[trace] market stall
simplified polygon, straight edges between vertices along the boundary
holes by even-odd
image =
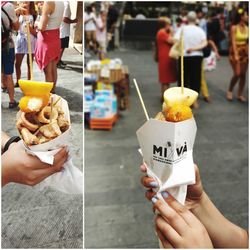
[[[89,125],[91,129],[107,129],[111,130],[116,121],[119,119],[119,111],[129,109],[129,71],[127,66],[123,65],[122,61],[118,58],[114,59],[96,60],[90,60],[86,66],[85,73],[85,120]]]

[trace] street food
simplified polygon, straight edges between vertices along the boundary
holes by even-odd
[[[52,96],[50,92],[53,86],[53,83],[45,83],[29,81],[25,81],[19,80],[20,87],[24,94],[21,100],[19,105],[20,109],[17,119],[16,126],[19,131],[22,138],[26,145],[29,146],[40,144],[47,142],[59,136],[69,128],[69,120],[65,117],[65,113],[62,108],[60,104],[61,96]]]
[[[198,93],[188,88],[183,88],[183,94],[181,87],[175,87],[167,89],[164,93],[164,102],[162,108],[162,112],[159,112],[155,118],[155,119],[164,121],[174,122],[178,122],[186,120],[192,118],[193,115],[190,107],[196,100],[198,96]]]
[[[50,103],[39,112],[27,113],[21,111],[20,110],[21,114],[17,120],[16,125],[20,133],[22,138],[27,146],[35,145],[44,143],[49,141],[55,138],[60,135],[64,132],[69,128],[69,121],[65,118],[65,114],[62,110],[60,106],[54,105],[51,112],[51,103]]]
[[[37,112],[41,110],[41,108],[42,108],[48,105],[50,98],[50,91],[51,91],[53,87],[53,83],[51,82],[40,82],[24,80],[19,80],[18,82],[21,89],[24,94],[24,97],[22,97],[19,103],[19,107],[21,111],[26,112],[24,113]]]

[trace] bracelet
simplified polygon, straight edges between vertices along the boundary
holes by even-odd
[[[3,154],[4,153],[7,151],[9,147],[13,142],[17,142],[21,140],[22,139],[18,136],[14,136],[12,137],[8,140],[4,146],[3,150]]]

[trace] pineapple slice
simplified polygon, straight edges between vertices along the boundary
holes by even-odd
[[[51,82],[39,82],[27,80],[21,80],[21,79],[18,81],[20,88],[24,94],[24,95],[29,96],[34,96],[39,97],[37,96],[42,96],[42,97],[49,94],[53,87],[53,83]]]
[[[50,95],[50,91],[51,91],[53,87],[53,83],[51,82],[39,82],[27,80],[19,80],[18,82],[21,89],[24,95],[19,102],[19,106],[21,110],[22,111],[26,113],[34,112],[38,112],[49,103]]]
[[[168,89],[164,92],[164,101],[167,107],[171,107],[175,105],[183,105],[189,107],[195,102],[198,97],[198,93],[195,91],[188,88],[184,88],[183,94],[181,91],[181,87],[173,87]]]

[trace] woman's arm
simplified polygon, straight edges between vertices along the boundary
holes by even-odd
[[[38,26],[38,29],[42,32],[44,32],[46,29],[48,22],[49,16],[54,12],[55,8],[55,3],[52,1],[45,1],[43,6],[41,20]]]
[[[191,48],[190,47],[187,51],[187,53],[190,53],[194,51],[199,51],[206,47],[207,45],[207,40],[203,40],[200,44],[195,47]]]
[[[202,222],[208,232],[211,239],[215,248],[248,248],[248,235],[246,231],[232,223],[223,216],[208,197],[204,191],[202,197],[198,205],[191,209],[192,213]]]
[[[213,41],[214,40],[210,40],[209,38],[208,43],[209,44],[216,55],[217,59],[220,59],[220,57],[217,46],[215,44]]]
[[[236,31],[236,27],[234,24],[231,28],[231,37],[230,35],[231,39],[231,42],[234,54],[236,60],[238,61],[239,56],[236,48],[236,44],[235,40],[236,42],[235,35]]]

